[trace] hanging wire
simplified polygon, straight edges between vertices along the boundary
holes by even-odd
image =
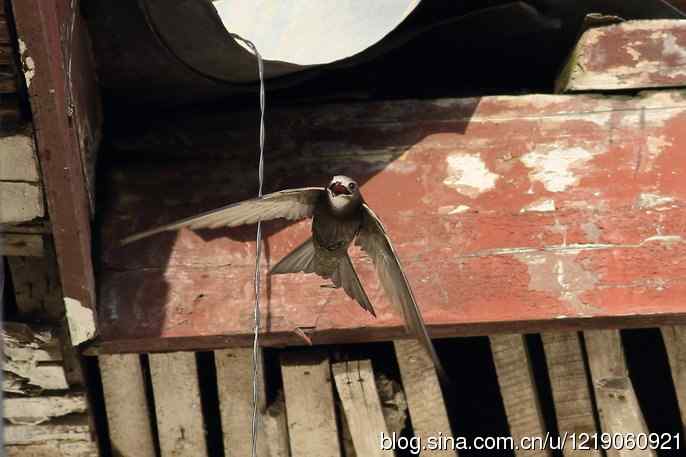
[[[260,263],[262,248],[262,238],[261,221],[258,220],[257,224],[256,247],[256,258],[254,279],[255,291],[254,332],[252,362],[252,377],[253,399],[252,422],[251,436],[252,450],[251,456],[256,457],[257,443],[257,433],[259,417],[258,410],[258,380],[259,352],[260,306],[261,276]],[[250,41],[234,33],[230,33],[233,38],[243,43],[250,48],[257,58],[259,79],[259,103],[260,113],[259,136],[258,192],[258,198],[262,198],[263,190],[264,166],[263,162],[265,135],[264,121],[265,105],[265,91],[264,86],[263,63],[262,58],[254,44]]]

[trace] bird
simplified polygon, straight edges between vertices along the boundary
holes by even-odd
[[[290,252],[270,270],[269,274],[304,273],[313,273],[331,281],[336,288],[341,288],[365,310],[376,318],[376,312],[356,272],[347,250],[353,241],[371,257],[381,284],[391,302],[403,316],[406,330],[418,340],[432,361],[439,377],[446,382],[448,378],[430,337],[408,280],[388,234],[379,218],[364,200],[357,182],[348,176],[338,175],[333,177],[326,187],[308,187],[280,190],[257,198],[249,199],[128,236],[120,242],[126,244],[163,232],[182,228],[199,229],[240,226],[280,218],[291,220],[312,218],[311,230],[312,236]]]

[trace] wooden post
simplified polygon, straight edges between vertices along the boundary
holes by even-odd
[[[174,457],[184,455],[202,457],[207,455],[207,449],[205,437],[195,353],[189,352],[149,354],[152,381],[155,400],[155,406],[161,452],[162,457]]]
[[[491,346],[499,383],[511,434],[516,444],[520,443],[523,437],[543,437],[546,432],[534,378],[526,345],[523,335],[517,334],[497,335],[490,337]],[[531,456],[551,457],[550,449],[543,449],[529,450],[520,449],[516,451],[517,457]]]
[[[114,456],[119,457],[155,457],[155,453],[150,414],[147,403],[143,376],[139,354],[103,355],[98,357],[103,389],[111,445]]]
[[[622,434],[633,433],[637,435],[649,432],[646,425],[635,393],[629,376],[620,335],[618,330],[588,330],[584,335],[600,419],[602,432],[611,434],[618,433]],[[615,449],[611,448],[605,451],[608,457],[644,456],[656,456],[655,452],[649,449],[644,450],[636,449]]]
[[[281,365],[291,451],[292,456],[313,457],[340,457],[340,448],[336,420],[329,357],[325,351],[312,349],[282,352]]]
[[[380,445],[382,436],[390,439],[375,383],[374,374],[370,360],[334,363],[332,369],[337,391],[342,404],[355,450],[357,456],[381,457],[382,456],[391,457],[395,455],[394,450],[390,448],[384,448]]]
[[[566,332],[564,333],[545,333],[541,335],[544,347],[554,403],[558,429],[561,436],[566,433],[570,436],[574,434],[585,433],[591,434],[597,431],[595,422],[593,405],[579,336],[576,332]],[[568,439],[564,453],[565,457],[601,457],[600,450],[588,450],[572,449],[571,443]]]
[[[661,328],[662,335],[671,368],[674,385],[681,414],[682,426],[686,433],[686,327],[682,326],[670,326]]]
[[[446,408],[440,384],[433,363],[419,343],[413,340],[395,340],[394,344],[396,355],[402,378],[403,385],[409,408],[414,434],[420,438],[422,443],[426,443],[429,436],[439,436],[439,432],[446,436],[452,436]],[[457,452],[452,450],[422,450],[419,456],[426,457],[432,456],[457,457]]]

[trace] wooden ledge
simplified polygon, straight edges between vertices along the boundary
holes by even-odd
[[[387,226],[434,337],[464,335],[660,325],[686,323],[686,153],[686,94],[675,92],[646,93],[638,97],[552,96],[489,97],[480,99],[389,102],[274,111],[270,119],[270,140],[267,156],[267,190],[324,183],[336,173],[349,173],[361,182],[363,194]],[[100,339],[97,352],[161,351],[249,345],[252,337],[254,227],[212,231],[167,233],[121,248],[117,240],[133,232],[251,196],[255,188],[254,136],[234,132],[230,130],[184,130],[184,144],[216,151],[215,158],[158,162],[154,166],[131,163],[115,168],[108,178],[110,201],[103,216],[99,308]],[[324,281],[312,275],[285,275],[266,280],[263,301],[264,345],[304,345],[297,329],[306,332],[315,344],[396,339],[405,335],[398,316],[385,299],[369,260],[354,250],[354,260],[379,317],[371,318],[341,291],[322,287]],[[308,236],[310,222],[266,224],[265,252],[271,266]],[[223,140],[235,134],[230,145]]]

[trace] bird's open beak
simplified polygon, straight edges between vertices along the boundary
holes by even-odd
[[[341,194],[347,195],[351,195],[351,193],[348,188],[339,182],[335,182],[330,185],[329,188],[334,195],[334,196],[343,195]]]

